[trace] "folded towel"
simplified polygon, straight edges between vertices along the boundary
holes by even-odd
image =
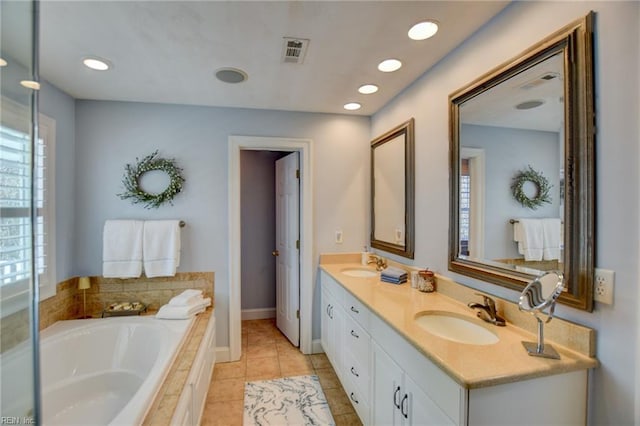
[[[140,277],[142,272],[142,254],[143,221],[131,220],[106,220],[103,230],[103,276],[111,278],[133,278]]]
[[[179,295],[174,297],[167,303],[171,306],[187,306],[195,304],[200,300],[202,300],[202,296],[203,292],[202,290],[189,289],[184,291]]]
[[[143,240],[144,268],[146,277],[160,277],[175,276],[177,268],[180,262],[180,229],[178,220],[160,220],[156,221],[144,221]]]
[[[395,284],[401,284],[407,282],[407,278],[406,277],[398,279],[387,277],[381,276],[381,281],[384,282]]]
[[[201,303],[190,306],[171,306],[167,304],[162,306],[156,314],[156,318],[161,319],[187,319],[192,317],[199,313],[203,312],[207,307],[211,305],[211,298],[204,298]]]
[[[543,237],[543,260],[557,260],[561,258],[562,237],[561,236],[561,220],[558,218],[548,218],[542,219]]]
[[[514,239],[518,244],[518,252],[523,255],[526,261],[537,261],[542,260],[543,252],[543,232],[542,221],[539,219],[520,218],[514,225]]]
[[[401,269],[393,267],[386,267],[381,273],[381,277],[387,277],[397,279],[404,277],[406,278],[408,274],[407,273],[407,272]]]

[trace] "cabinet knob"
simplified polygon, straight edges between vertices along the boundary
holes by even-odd
[[[273,252],[272,250],[272,255],[276,257],[280,256],[279,255],[279,251],[278,250],[274,250]]]
[[[353,392],[350,393],[350,398],[355,404],[359,404],[359,402],[355,397]]]
[[[357,314],[359,314],[359,309],[358,311],[355,307],[351,306],[351,311]]]
[[[351,330],[351,335],[356,338],[359,338],[359,335],[357,333],[356,334],[354,330]]]
[[[350,370],[353,375],[357,377],[359,377],[359,374],[355,371],[354,367],[351,367]]]

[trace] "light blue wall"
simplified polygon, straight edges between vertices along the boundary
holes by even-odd
[[[465,147],[479,148],[485,151],[485,182],[484,259],[500,259],[521,257],[518,253],[516,244],[513,239],[513,225],[509,224],[510,219],[529,217],[541,218],[548,217],[558,217],[560,209],[559,196],[559,174],[560,166],[558,133],[550,132],[471,125],[461,125],[461,136]],[[529,165],[535,170],[543,174],[553,186],[549,192],[552,202],[540,206],[535,210],[524,207],[515,200],[511,191],[512,178],[518,171],[526,170]]]
[[[547,2],[519,1],[512,4],[371,118],[373,134],[377,134],[410,116],[416,117],[416,164],[428,164],[416,169],[416,247],[414,265],[425,265],[468,286],[512,300],[518,298],[515,292],[447,271],[449,183],[448,96],[481,75],[514,57],[538,41],[592,10],[596,12],[595,26],[596,136],[597,195],[596,266],[616,271],[614,304],[610,306],[597,303],[593,314],[561,306],[555,311],[558,316],[594,328],[597,340],[597,356],[602,365],[590,374],[589,423],[593,425],[623,425],[640,424],[640,340],[639,248],[640,230],[639,126],[640,24],[640,2]]]
[[[187,225],[182,232],[182,256],[179,271],[215,271],[217,346],[222,347],[228,344],[229,265],[228,246],[228,136],[233,135],[307,138],[313,140],[314,222],[314,260],[321,252],[356,251],[366,242],[368,225],[369,133],[369,117],[275,111],[116,102],[76,101],[76,177],[75,256],[74,275],[101,275],[102,227],[106,219],[128,218],[151,219],[183,219]],[[125,165],[156,150],[164,157],[173,157],[184,170],[185,183],[183,192],[176,197],[173,205],[150,210],[121,199],[116,195],[124,190],[121,183]],[[319,298],[315,297],[313,336],[319,339]],[[345,229],[345,242],[340,245],[333,244],[334,229]],[[315,282],[300,284],[315,286]]]

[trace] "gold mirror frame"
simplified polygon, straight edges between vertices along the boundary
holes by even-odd
[[[581,310],[591,311],[593,307],[593,285],[595,246],[595,192],[594,185],[595,163],[594,155],[595,125],[593,66],[593,11],[584,17],[566,26],[513,59],[503,64],[459,90],[450,95],[450,233],[448,266],[450,271],[520,291],[534,276],[497,263],[479,261],[460,255],[459,238],[460,126],[459,108],[462,103],[503,82],[522,71],[562,51],[564,59],[565,78],[564,91],[565,106],[564,110],[565,126],[564,166],[565,172],[564,240],[563,271],[568,289],[558,298],[559,302]]]
[[[414,259],[414,253],[415,226],[414,209],[414,160],[414,118],[411,119],[392,129],[386,133],[378,137],[371,142],[371,228],[370,243],[371,247],[375,248],[407,258]],[[395,139],[400,136],[404,136],[404,178],[405,190],[404,199],[405,203],[404,207],[405,229],[405,244],[401,245],[388,241],[379,240],[375,238],[375,227],[376,221],[375,202],[375,149],[386,143]]]

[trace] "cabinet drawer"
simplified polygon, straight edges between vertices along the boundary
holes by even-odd
[[[365,360],[357,359],[348,350],[345,354],[344,361],[345,365],[344,372],[347,377],[356,387],[362,393],[364,401],[368,404],[369,402],[368,393],[370,390],[371,377],[370,370],[367,366],[369,365],[368,358]]]
[[[370,336],[353,318],[346,316],[343,329],[344,331],[344,335],[343,340],[345,348],[345,353],[351,354],[354,359],[359,361],[364,369],[369,369],[369,358],[371,351],[371,340]]]
[[[364,393],[355,386],[351,381],[347,380],[343,385],[346,393],[351,403],[358,415],[361,421],[365,425],[370,424],[370,407],[369,402],[368,393]]]
[[[369,329],[370,319],[370,312],[368,308],[360,302],[357,298],[347,291],[344,291],[344,307],[348,314],[358,322],[362,326],[366,329]]]

